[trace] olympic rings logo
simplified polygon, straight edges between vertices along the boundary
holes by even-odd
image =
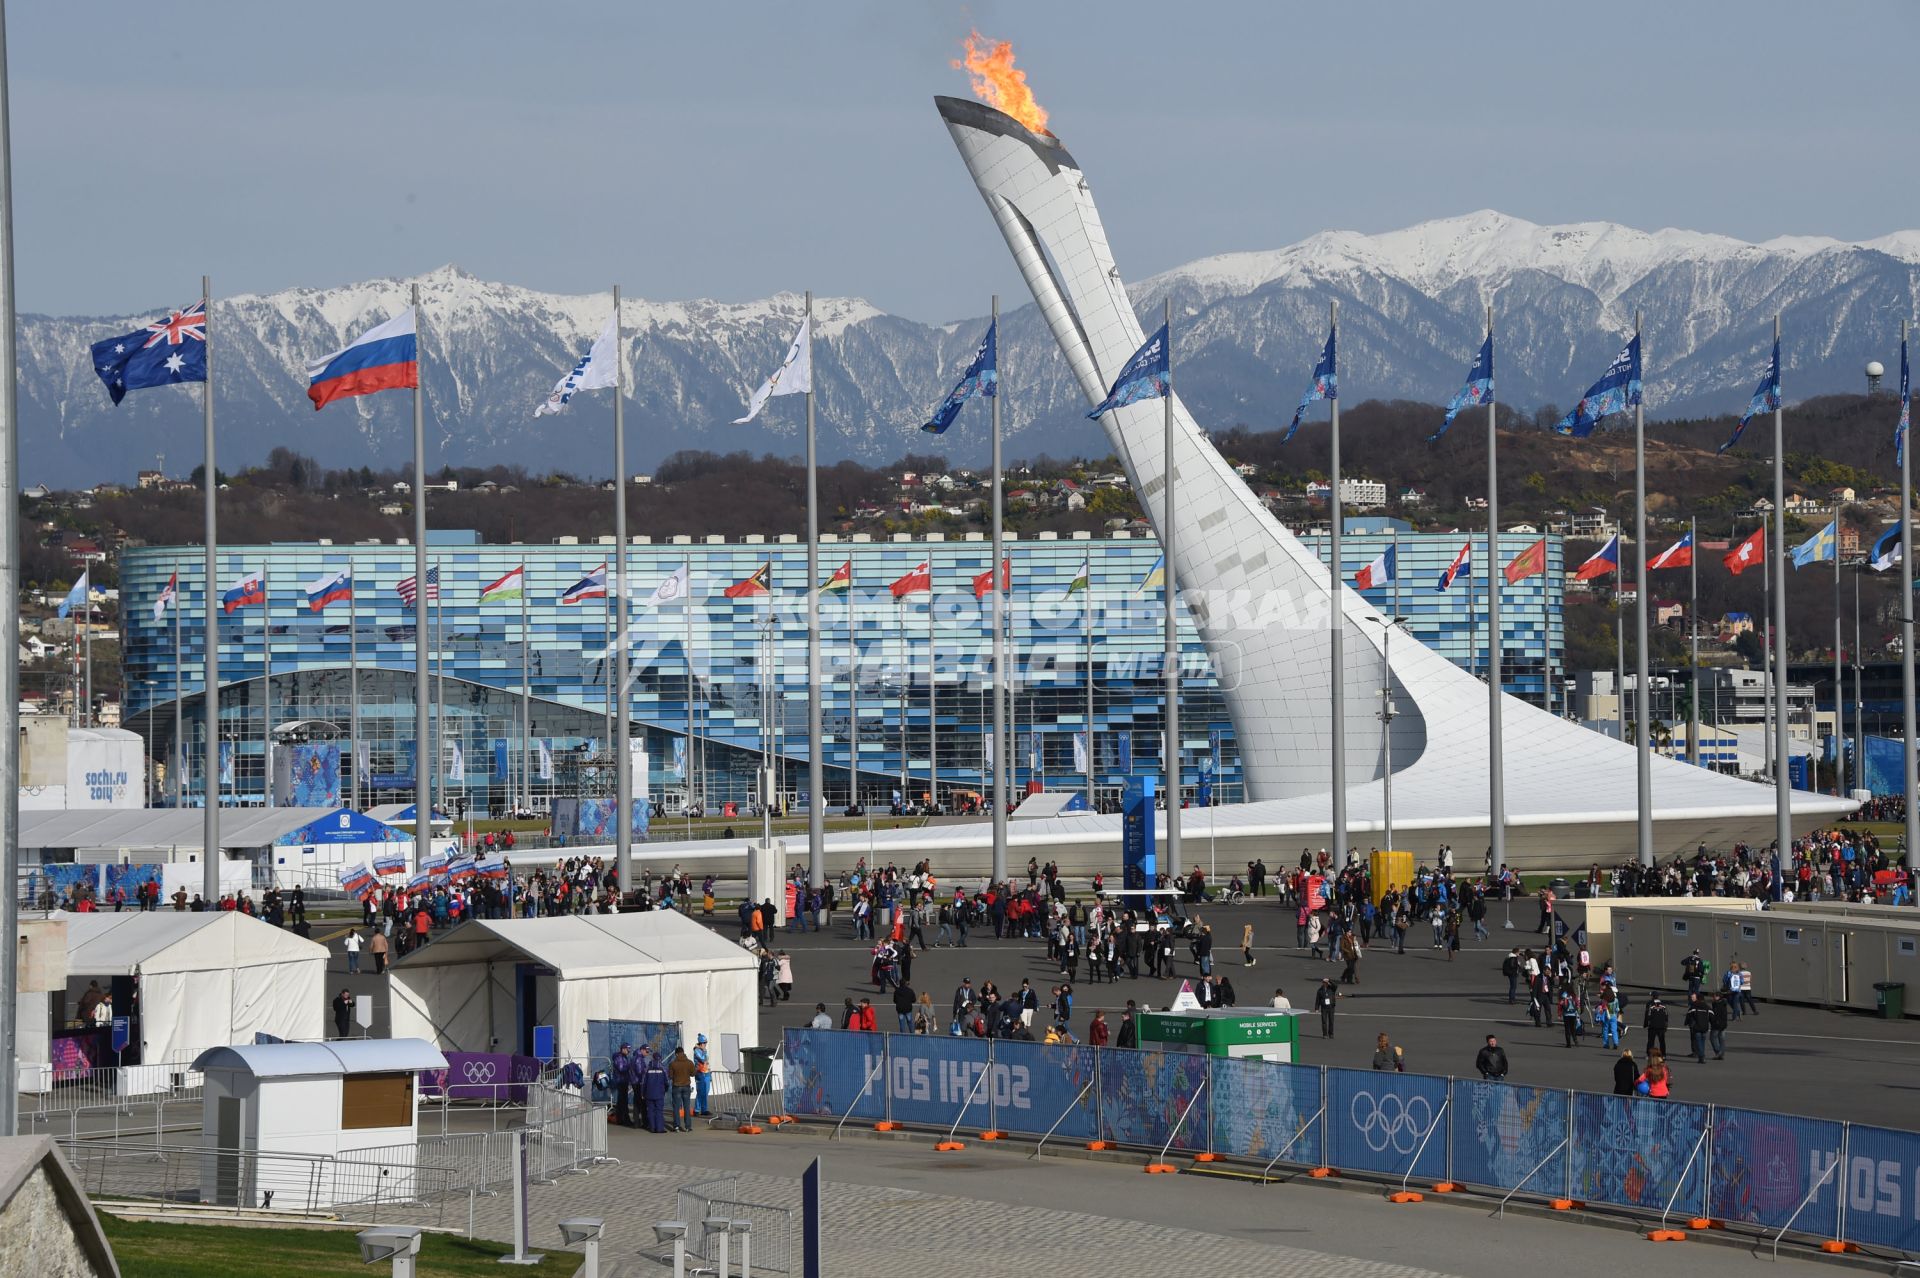
[[[1390,1149],[1401,1156],[1412,1156],[1433,1123],[1432,1103],[1423,1096],[1404,1097],[1391,1093],[1378,1097],[1368,1091],[1359,1091],[1352,1097],[1349,1108],[1351,1123],[1374,1152],[1385,1153]]]
[[[482,1060],[469,1060],[463,1063],[462,1070],[468,1083],[488,1083],[493,1081],[496,1071],[495,1062]]]

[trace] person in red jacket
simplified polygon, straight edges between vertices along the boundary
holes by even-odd
[[[1088,1030],[1088,1044],[1097,1047],[1103,1047],[1109,1044],[1109,1028],[1102,1011],[1096,1011]]]
[[[872,1033],[877,1027],[876,1013],[869,999],[863,998],[861,1001],[854,1017],[854,1022],[851,1028]]]

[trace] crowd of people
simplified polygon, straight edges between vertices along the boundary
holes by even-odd
[[[1785,861],[1775,857],[1771,846],[1760,850],[1738,843],[1727,853],[1709,851],[1703,843],[1693,855],[1648,868],[1631,862],[1615,868],[1610,876],[1613,889],[1621,896],[1738,897],[1787,902],[1820,900],[1907,905],[1915,902],[1915,874],[1869,830],[1833,828],[1815,831],[1794,841]],[[1597,892],[1603,877],[1597,865],[1589,872],[1588,881]]]

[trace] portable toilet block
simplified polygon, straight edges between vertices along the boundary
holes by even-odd
[[[192,1067],[204,1074],[203,1149],[200,1201],[221,1205],[314,1210],[333,1206],[411,1200],[425,1188],[414,1185],[418,1131],[416,1096],[419,1071],[448,1067],[443,1053],[420,1038],[309,1043],[278,1043],[221,1047],[202,1052]]]
[[[1140,1047],[1240,1058],[1255,1058],[1288,1063],[1300,1061],[1299,1018],[1300,1010],[1217,1008],[1178,1012],[1142,1013],[1138,1018]]]

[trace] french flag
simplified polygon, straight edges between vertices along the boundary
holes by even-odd
[[[588,599],[607,597],[607,566],[604,562],[564,592],[559,601],[563,605],[577,604]]]
[[[350,570],[342,569],[332,574],[309,583],[307,589],[310,611],[321,612],[331,603],[351,601],[352,591]]]
[[[346,347],[309,364],[309,396],[317,411],[335,400],[393,389],[412,388],[417,385],[417,350],[415,312],[411,306],[393,318],[361,335]]]
[[[1462,547],[1450,565],[1440,574],[1435,587],[1436,592],[1447,592],[1457,577],[1471,577],[1471,549],[1472,545],[1471,541]]]
[[[1395,579],[1396,561],[1396,548],[1390,544],[1386,550],[1358,572],[1353,579],[1356,589],[1365,590],[1389,583]]]
[[[1583,581],[1619,571],[1619,536],[1616,534],[1598,551],[1583,564],[1576,574],[1576,580]]]

